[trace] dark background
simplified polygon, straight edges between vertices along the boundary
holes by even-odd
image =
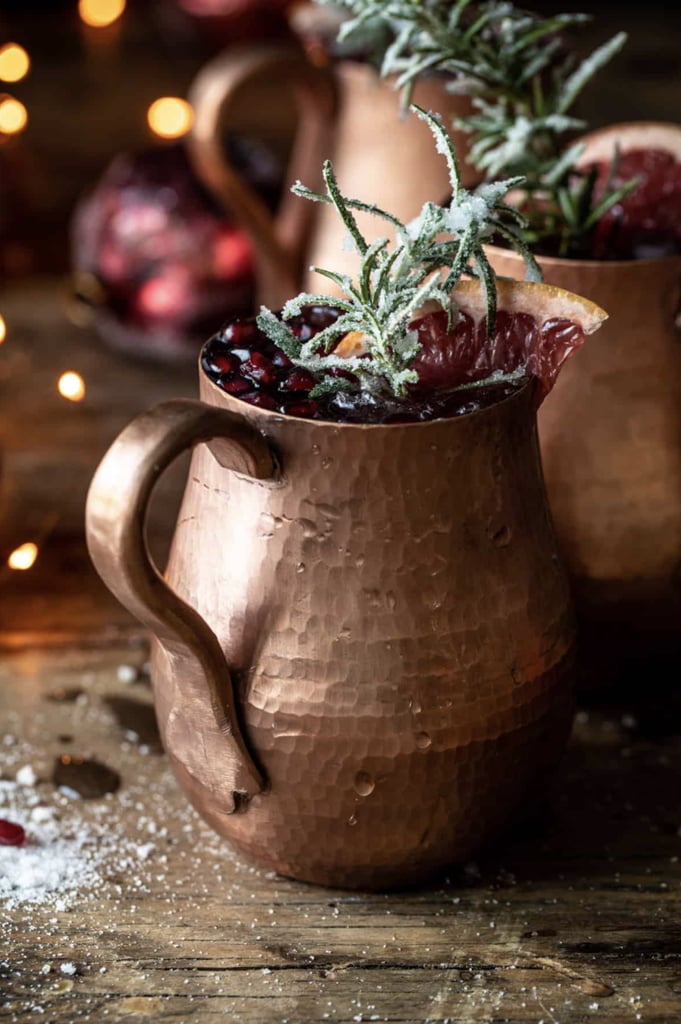
[[[77,16],[77,0],[2,0],[0,7],[0,45],[9,39],[23,44],[32,59],[32,71],[24,81],[5,87],[26,105],[30,119],[26,132],[0,146],[0,230],[6,255],[0,266],[6,277],[33,271],[65,271],[68,267],[68,223],[75,199],[94,182],[114,155],[153,144],[146,122],[146,108],[160,95],[183,95],[204,60],[235,40],[228,31],[221,36],[202,33],[195,24],[179,16],[173,0],[130,0],[121,21],[107,29],[86,29]],[[585,10],[595,19],[583,36],[586,51],[622,28],[630,35],[628,46],[598,77],[581,102],[581,113],[594,127],[610,122],[641,119],[678,121],[681,108],[681,8],[674,2],[618,3],[602,0],[583,4],[575,0],[538,0],[531,6],[545,13]],[[267,17],[261,16],[263,36],[272,28]],[[14,181],[8,188],[8,164]]]

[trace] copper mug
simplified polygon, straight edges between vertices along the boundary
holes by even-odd
[[[87,540],[95,566],[113,593],[153,632],[152,671],[157,713],[165,749],[187,798],[214,828],[261,865],[298,879],[344,887],[384,888],[414,882],[467,857],[504,826],[523,804],[537,799],[564,746],[571,722],[574,636],[568,590],[547,508],[537,445],[535,404],[531,384],[489,408],[452,419],[393,425],[364,425],[303,420],[252,407],[225,393],[200,370],[200,400],[169,401],[135,419],[114,442],[93,479],[87,505]],[[179,452],[192,447],[192,462],[164,580],[151,562],[144,539],[145,508],[156,479]]]

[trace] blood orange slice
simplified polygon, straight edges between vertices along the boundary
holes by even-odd
[[[479,281],[463,279],[452,292],[452,302],[460,317],[448,331],[446,313],[438,306],[427,308],[411,324],[422,346],[412,365],[419,375],[419,383],[413,387],[418,392],[446,390],[483,380],[498,371],[506,373],[520,371],[539,382],[538,402],[549,393],[565,360],[583,344],[586,335],[593,333],[607,319],[607,314],[593,302],[555,286],[497,279],[497,321],[491,337],[487,337],[485,296]],[[356,331],[342,340],[336,351],[339,355],[361,354],[361,348]]]
[[[650,122],[635,122],[607,127],[591,134],[581,140],[587,145],[579,165],[584,168],[595,165],[598,170],[597,197],[604,192],[610,173],[610,164],[618,148],[620,153],[619,165],[609,185],[615,188],[634,178],[640,178],[639,185],[601,218],[595,231],[593,256],[598,259],[657,258],[681,253],[681,125]]]

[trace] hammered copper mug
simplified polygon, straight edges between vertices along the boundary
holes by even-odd
[[[585,346],[578,359],[567,361],[550,399],[539,412],[539,427],[543,464],[551,509],[563,555],[571,575],[583,656],[580,674],[583,686],[593,691],[631,684],[640,693],[640,680],[673,680],[681,660],[681,254],[638,259],[604,261],[538,257],[545,282],[585,296],[611,312],[593,344]],[[681,156],[681,126],[645,122],[610,126],[585,136],[582,161],[611,159],[618,143],[624,151],[660,147]],[[524,262],[507,249],[490,245],[487,253],[496,274],[517,279],[524,277]]]
[[[157,712],[166,751],[187,798],[214,828],[261,865],[299,879],[344,887],[384,888],[414,882],[467,857],[506,824],[520,806],[536,799],[561,753],[572,718],[573,629],[568,589],[549,518],[539,461],[532,384],[487,409],[451,419],[391,426],[305,421],[249,406],[223,392],[200,371],[200,401],[176,399],[141,415],[119,436],[99,467],[87,501],[88,544],[96,567],[112,591],[155,635],[151,665]],[[194,453],[164,582],[150,561],[144,538],[145,510],[154,482],[175,456],[191,446]]]

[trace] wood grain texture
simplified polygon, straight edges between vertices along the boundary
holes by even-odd
[[[98,892],[81,894],[70,911],[36,908],[1,912],[0,1016],[21,1022],[132,1019],[269,1022],[349,1021],[414,1022],[579,1022],[591,1020],[669,1022],[681,1011],[681,930],[678,916],[681,803],[677,783],[681,757],[676,739],[650,739],[652,722],[622,725],[619,715],[596,713],[580,718],[549,813],[521,827],[472,866],[427,888],[388,895],[348,894],[290,882],[248,866],[198,820],[176,788],[164,757],[143,756],[117,730],[102,697],[131,690],[116,679],[117,665],[142,662],[147,652],[124,643],[101,650],[19,650],[4,659],[0,679],[1,731],[17,738],[16,746],[2,748],[4,775],[12,775],[7,756],[13,749],[43,777],[65,729],[74,735],[79,751],[93,751],[121,772],[124,786],[107,803],[108,826],[121,838],[147,838],[144,822],[167,826],[168,834],[135,870],[117,873],[114,863]],[[86,685],[85,703],[47,706],[40,695],[58,685]],[[58,969],[66,961],[76,965],[76,976],[66,978]],[[679,731],[678,716],[667,720],[669,731]]]

